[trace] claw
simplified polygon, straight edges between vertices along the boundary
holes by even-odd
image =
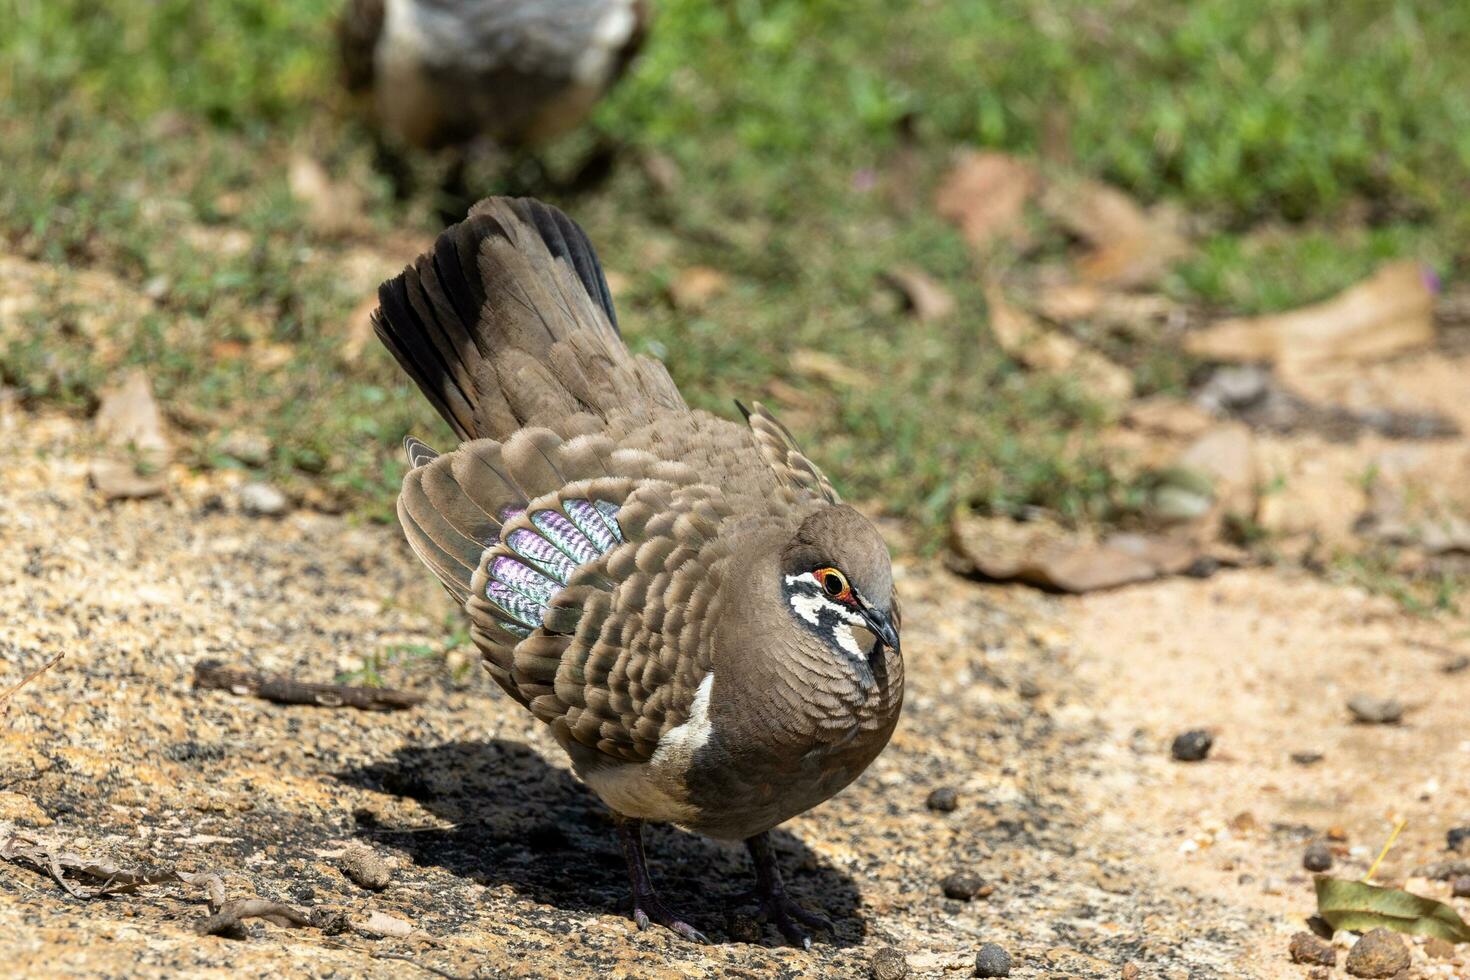
[[[812,940],[806,929],[821,930],[835,937],[835,929],[831,921],[822,915],[808,911],[788,896],[767,837],[763,833],[746,841],[756,867],[757,884],[753,895],[764,918],[776,927],[787,941],[808,950],[812,948]]]
[[[706,936],[687,923],[655,897],[648,897],[636,902],[633,912],[634,921],[640,931],[645,930],[652,924],[663,925],[689,942],[702,945],[708,945],[709,941]]]
[[[652,922],[670,929],[688,942],[707,945],[708,939],[665,905],[655,892],[647,870],[642,840],[642,821],[624,819],[618,825],[618,838],[627,861],[633,894],[633,920],[640,931],[647,929]]]

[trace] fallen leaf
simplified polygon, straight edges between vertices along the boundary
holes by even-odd
[[[1210,415],[1190,402],[1164,396],[1155,396],[1137,401],[1130,405],[1123,419],[1125,424],[1148,434],[1173,438],[1196,438],[1216,424]]]
[[[170,455],[170,445],[166,435],[162,414],[154,398],[147,374],[136,368],[127,372],[118,384],[104,391],[94,423],[95,430],[108,446],[108,455],[93,461],[89,469],[89,476],[94,487],[108,500],[149,497],[163,492],[167,485],[166,470]]]
[[[1085,283],[1060,283],[1043,289],[1038,297],[1037,308],[1042,315],[1049,319],[1060,322],[1086,319],[1097,313],[1102,307],[1107,297],[1106,293],[1096,285]]]
[[[814,377],[836,385],[853,388],[869,388],[872,382],[869,376],[829,354],[809,349],[798,349],[791,354],[790,361],[793,370],[805,377]]]
[[[1042,197],[1042,205],[1053,218],[1092,247],[1079,262],[1079,271],[1086,281],[1132,289],[1152,283],[1187,249],[1185,239],[1161,215],[1150,213],[1119,189],[1093,179],[1050,183]]]
[[[1044,521],[1018,523],[1002,518],[978,518],[955,515],[950,526],[950,567],[957,572],[999,581],[1015,581],[1070,593],[1097,591],[1185,572],[1209,556],[1189,534],[1165,535],[1118,534],[1095,543]]]
[[[1426,347],[1434,343],[1433,307],[1434,295],[1424,268],[1415,261],[1399,261],[1381,267],[1372,277],[1325,301],[1287,313],[1225,320],[1187,336],[1184,348],[1194,355],[1218,361],[1241,362],[1264,361],[1280,364],[1284,369],[1296,369],[1331,361],[1373,361],[1406,351]]]
[[[255,898],[228,901],[215,913],[206,919],[198,928],[200,935],[221,935],[225,936],[240,935],[244,919],[259,918],[283,928],[300,928],[310,926],[312,921],[304,912],[284,904]]]
[[[1132,377],[1125,369],[1066,335],[1046,327],[1024,310],[1010,303],[996,282],[986,284],[984,291],[990,315],[991,330],[1003,350],[1022,363],[1036,371],[1073,376],[1083,388],[1098,397],[1118,401],[1127,400],[1133,393]]]
[[[909,308],[920,321],[930,322],[942,320],[952,314],[955,308],[953,296],[942,286],[922,271],[912,266],[902,266],[884,273],[883,278],[902,294]]]
[[[348,364],[356,363],[360,358],[369,341],[374,337],[374,328],[371,321],[372,313],[378,308],[378,299],[376,293],[364,297],[349,315],[343,333],[344,339],[341,349],[342,360]]]
[[[1004,239],[1023,244],[1025,237],[1023,218],[1025,205],[1039,189],[1040,180],[1032,165],[1013,156],[991,151],[969,151],[959,156],[941,181],[935,193],[935,209],[941,217],[957,225],[968,244],[982,253]]]
[[[1470,928],[1451,907],[1440,902],[1397,889],[1376,886],[1359,881],[1318,876],[1315,883],[1319,915],[1336,930],[1365,931],[1381,927],[1405,934],[1432,936],[1454,943],[1470,942]]]
[[[670,285],[668,290],[670,299],[676,308],[696,312],[703,309],[715,298],[728,290],[728,277],[718,270],[705,266],[692,266],[683,270]]]
[[[1212,428],[1198,437],[1178,458],[1176,465],[1204,475],[1209,479],[1218,508],[1224,513],[1251,516],[1255,513],[1256,472],[1254,439],[1248,427],[1239,423],[1225,423]]]
[[[334,181],[323,165],[306,154],[295,154],[288,167],[288,184],[293,198],[305,207],[307,223],[316,231],[326,236],[336,236],[352,231],[360,222],[363,209],[361,194],[355,186],[345,181]]]

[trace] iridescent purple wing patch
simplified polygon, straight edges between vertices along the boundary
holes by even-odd
[[[606,501],[579,499],[565,500],[561,509],[547,508],[531,512],[529,519],[535,530],[520,527],[503,541],[502,550],[489,560],[485,596],[501,614],[502,625],[515,636],[526,637],[539,626],[550,603],[578,568],[601,557],[624,540],[617,521],[618,505]]]

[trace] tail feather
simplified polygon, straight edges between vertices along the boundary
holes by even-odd
[[[623,346],[602,266],[584,232],[559,210],[531,199],[490,198],[473,207],[466,220],[442,232],[433,247],[400,275],[379,287],[380,306],[373,319],[377,335],[462,439],[502,438],[531,423],[556,427],[559,420],[582,412],[601,417],[617,409],[640,415],[655,408],[678,409],[684,405],[665,373],[648,369]]]

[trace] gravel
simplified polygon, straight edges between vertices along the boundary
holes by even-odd
[[[1313,872],[1326,872],[1333,866],[1333,853],[1326,843],[1316,842],[1307,847],[1303,855],[1302,863],[1305,870]]]
[[[897,949],[890,947],[885,947],[878,950],[871,958],[869,968],[870,976],[875,980],[902,980],[910,975],[909,967],[905,958]]]
[[[1410,954],[1403,940],[1398,934],[1383,928],[1377,928],[1363,935],[1348,953],[1345,963],[1346,971],[1353,976],[1365,978],[1384,978],[1391,977],[1410,966]]]
[[[1012,968],[1012,959],[1009,953],[996,943],[985,943],[976,954],[974,977],[986,978],[1003,977],[1009,976]]]
[[[1296,932],[1291,938],[1289,944],[1289,952],[1292,962],[1315,965],[1334,966],[1336,961],[1336,951],[1331,945],[1309,932]]]
[[[958,806],[958,792],[954,787],[942,786],[931,791],[926,800],[926,806],[931,812],[948,813],[955,811]]]
[[[1446,832],[1446,846],[1448,850],[1456,852],[1466,849],[1470,849],[1470,825],[1465,825],[1452,828]]]
[[[1402,719],[1405,709],[1400,702],[1392,698],[1382,698],[1364,694],[1360,694],[1349,699],[1346,706],[1357,722],[1364,724],[1394,724]]]
[[[1451,888],[1453,897],[1458,898],[1470,898],[1470,876],[1461,876],[1453,880]]]
[[[1316,750],[1303,750],[1290,753],[1290,758],[1293,763],[1303,766],[1309,766],[1314,765],[1322,761],[1324,757],[1324,753]]]
[[[1171,754],[1175,760],[1185,762],[1195,762],[1204,760],[1208,755],[1213,745],[1213,736],[1207,731],[1200,728],[1181,733],[1174,738],[1171,747]]]
[[[967,871],[962,871],[951,874],[941,881],[941,889],[947,898],[963,901],[970,901],[983,891],[986,885],[983,879],[973,872]]]

